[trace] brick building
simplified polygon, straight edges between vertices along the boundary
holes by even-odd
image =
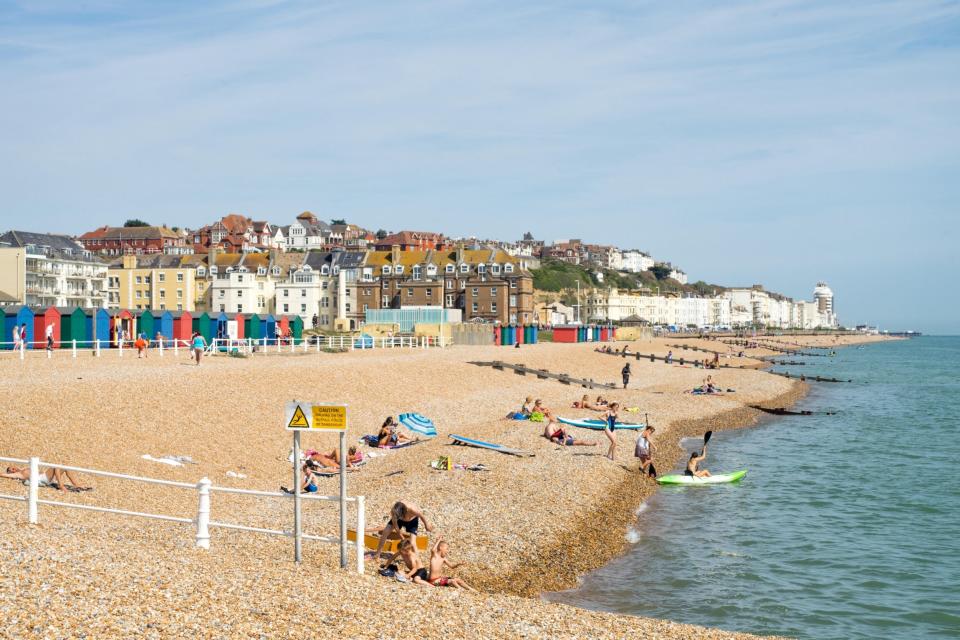
[[[78,240],[88,251],[107,256],[157,254],[184,255],[194,253],[192,244],[188,242],[185,235],[162,226],[126,227],[114,227],[104,226],[79,236]]]

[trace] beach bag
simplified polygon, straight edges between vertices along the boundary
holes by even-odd
[[[376,447],[379,443],[379,438],[375,435],[365,435],[360,438],[361,442],[369,446]]]

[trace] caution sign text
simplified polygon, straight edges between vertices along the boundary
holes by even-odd
[[[347,406],[341,405],[301,402],[287,402],[285,408],[285,417],[284,424],[286,430],[340,432],[346,431],[347,423]]]

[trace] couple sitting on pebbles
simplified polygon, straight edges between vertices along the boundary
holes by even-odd
[[[319,489],[315,481],[316,477],[331,474],[340,470],[340,457],[339,452],[336,448],[327,453],[314,450],[306,450],[303,454],[304,459],[301,468],[302,476],[301,493],[316,493]],[[347,470],[353,470],[364,461],[363,453],[355,446],[351,446],[348,450]],[[293,493],[293,491],[281,485],[280,489],[286,493]]]
[[[381,570],[381,575],[394,576],[421,586],[452,587],[477,592],[461,578],[443,575],[444,569],[456,569],[465,563],[451,563],[448,558],[449,546],[442,536],[438,536],[430,552],[429,566],[425,567],[421,561],[416,542],[420,523],[422,522],[426,531],[431,532],[434,528],[429,522],[423,512],[413,503],[398,501],[392,507],[387,525],[378,532],[380,540],[377,550],[373,554],[373,562],[379,562],[386,540],[396,533],[401,539],[398,551],[388,558]],[[395,563],[398,559],[402,561],[407,570],[402,572]]]

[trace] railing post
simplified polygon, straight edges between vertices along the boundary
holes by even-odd
[[[28,502],[28,519],[30,524],[38,524],[38,502],[39,474],[39,467],[40,459],[36,456],[29,459]]]
[[[159,353],[160,357],[163,357],[164,353],[163,342],[164,342],[162,336],[158,341],[158,345]]]
[[[75,339],[73,339],[72,342],[72,357],[75,359],[77,356],[77,343]]]
[[[175,357],[179,357],[179,340],[178,338],[174,338],[174,351]]]
[[[198,501],[198,508],[196,522],[196,534],[195,539],[197,548],[209,549],[210,543],[209,525],[210,503],[210,487],[212,483],[208,478],[204,477],[198,482],[197,487],[199,496]]]
[[[364,533],[365,529],[365,496],[356,496],[357,514],[357,536],[356,553],[357,571],[360,576],[364,574],[365,537]]]
[[[262,342],[264,353],[266,353],[267,349],[267,338],[265,335],[262,340]]]
[[[318,334],[316,337],[316,351],[318,354],[321,353],[321,342],[322,342],[321,338]]]
[[[98,337],[95,341],[95,353],[96,357],[100,357],[101,354],[100,349],[100,341]]]
[[[274,338],[276,339],[277,353],[280,353],[281,351],[281,339],[278,337]]]
[[[122,338],[118,340],[118,344],[119,350],[118,348],[119,357],[123,357],[123,340]]]
[[[20,360],[23,361],[25,357],[25,341],[21,340],[19,344],[20,350],[19,348],[20,354]]]

